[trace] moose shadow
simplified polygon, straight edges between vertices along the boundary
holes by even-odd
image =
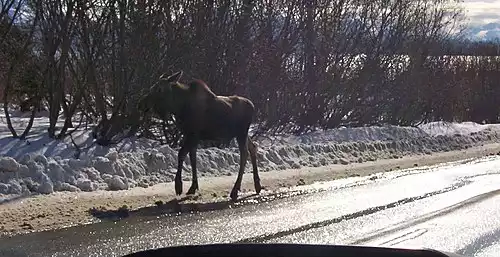
[[[217,201],[203,202],[197,202],[199,195],[188,195],[178,199],[173,199],[167,202],[157,201],[154,206],[148,206],[132,210],[129,210],[126,205],[117,209],[105,209],[93,208],[88,211],[90,215],[102,221],[113,221],[135,217],[155,217],[181,214],[188,213],[200,213],[228,209],[232,209],[259,204],[266,202],[267,203],[286,198],[307,195],[313,193],[317,193],[325,191],[330,189],[325,188],[301,189],[296,188],[291,190],[283,191],[269,191],[264,194],[260,194],[254,193],[239,197],[236,201],[229,198]],[[194,202],[186,202],[193,199]]]
[[[127,206],[123,206],[117,209],[107,209],[91,208],[88,212],[90,215],[102,221],[114,221],[132,217],[155,217],[174,214],[195,213],[206,212],[240,207],[265,201],[271,198],[269,197],[260,196],[256,193],[240,197],[236,202],[231,199],[225,199],[220,201],[206,202],[185,202],[191,200],[197,200],[199,196],[195,195],[184,196],[184,197],[177,199],[173,199],[167,202],[157,201],[154,206],[148,206],[132,210],[129,210]],[[246,201],[251,199],[253,201]]]

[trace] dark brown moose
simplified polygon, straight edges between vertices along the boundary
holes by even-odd
[[[163,74],[155,84],[150,88],[148,93],[139,101],[139,109],[146,113],[151,112],[160,118],[166,120],[168,115],[173,114],[177,125],[183,136],[180,149],[178,153],[178,165],[175,180],[175,191],[177,195],[182,194],[182,168],[185,157],[189,153],[192,170],[192,183],[187,194],[193,194],[199,189],[196,162],[196,153],[198,144],[202,140],[220,140],[229,141],[236,137],[240,153],[240,165],[238,175],[230,196],[232,200],[236,200],[241,187],[242,179],[249,153],[253,169],[254,186],[257,194],[261,192],[261,186],[257,168],[256,153],[256,147],[248,135],[255,110],[253,103],[249,99],[239,96],[219,96],[213,93],[207,85],[202,80],[194,80],[186,84],[179,82],[182,70],[170,76]]]

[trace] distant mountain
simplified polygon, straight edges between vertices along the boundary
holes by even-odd
[[[468,28],[466,32],[467,37],[471,39],[471,40],[490,41],[500,40],[500,22],[498,23],[489,23],[482,25],[478,25]]]

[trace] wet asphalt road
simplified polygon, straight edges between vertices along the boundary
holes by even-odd
[[[431,248],[473,256],[500,256],[500,157],[490,157],[485,159],[433,167],[391,172],[380,175],[363,178],[352,178],[315,185],[307,189],[305,194],[293,196],[294,192],[273,197],[248,199],[238,206],[212,211],[174,215],[159,215],[145,212],[116,222],[108,222],[50,232],[42,232],[0,239],[0,256],[121,256],[131,252],[160,247],[189,244],[244,242],[312,243],[329,244],[352,244],[394,247]],[[209,208],[217,209],[216,205]]]

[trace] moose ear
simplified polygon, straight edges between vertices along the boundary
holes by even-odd
[[[179,80],[183,73],[183,71],[182,70],[177,72],[172,75],[169,76],[165,73],[160,76],[161,81],[162,80],[165,80],[169,82],[175,82],[179,81]]]

